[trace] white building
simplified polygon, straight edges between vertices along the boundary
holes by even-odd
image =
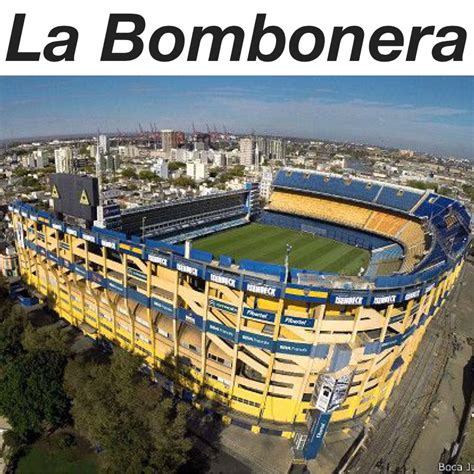
[[[48,159],[46,155],[44,154],[42,150],[35,150],[34,152],[33,150],[33,155],[35,162],[35,167],[38,168],[42,168],[48,165]]]
[[[103,155],[104,155],[108,154],[109,150],[109,143],[107,135],[102,135],[104,134],[100,135],[99,134],[98,140],[99,152]]]
[[[269,167],[263,167],[262,172],[262,177],[260,183],[259,190],[260,196],[266,200],[270,199],[271,190],[274,174],[273,170]]]
[[[128,144],[123,146],[119,146],[118,149],[119,155],[128,158],[135,158],[139,156],[139,150],[137,146],[132,144]]]
[[[201,161],[194,161],[190,163],[187,163],[186,168],[186,175],[190,177],[196,181],[205,181],[209,176],[209,172],[208,165],[200,162]]]
[[[34,162],[34,158],[32,154],[25,154],[27,155],[23,155],[21,159],[22,165],[26,168],[33,168],[35,167]]]
[[[227,161],[225,153],[219,152],[214,152],[214,165],[220,167],[225,168],[227,164]]]
[[[36,150],[26,155],[23,155],[22,160],[22,165],[27,168],[42,168],[47,166],[48,162],[47,155],[46,157],[42,150]]]
[[[55,161],[55,167],[56,173],[73,173],[74,169],[73,162],[73,156],[71,148],[67,147],[62,147],[64,148],[59,148],[54,151]]]
[[[247,167],[253,166],[255,163],[255,142],[250,138],[244,138],[240,140],[239,146],[240,154],[240,164]]]
[[[173,161],[186,162],[189,151],[183,148],[174,148],[176,149],[171,149],[169,155],[170,161]]]
[[[168,168],[168,162],[162,158],[158,158],[152,167],[152,171],[159,177],[162,179],[168,179],[169,175]]]
[[[97,146],[95,144],[91,144],[89,148],[89,154],[90,158],[94,158],[95,160],[97,153]]]

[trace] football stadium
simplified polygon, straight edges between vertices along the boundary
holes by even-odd
[[[54,212],[49,213],[17,201],[10,206],[23,281],[60,316],[92,338],[113,343],[142,356],[159,384],[201,409],[218,414],[226,421],[256,432],[292,438],[295,458],[312,459],[317,455],[328,427],[348,433],[359,428],[378,410],[383,410],[391,393],[407,369],[431,319],[437,316],[461,271],[470,236],[470,215],[460,202],[438,194],[360,178],[284,168],[276,174],[268,203],[260,205],[257,185],[249,184],[242,190],[123,210],[103,202],[91,178],[55,175],[53,179]]]

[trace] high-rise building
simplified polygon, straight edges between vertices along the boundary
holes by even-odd
[[[35,162],[35,167],[38,168],[42,168],[48,165],[48,159],[44,152],[41,150],[36,150],[32,152]]]
[[[214,155],[214,164],[215,166],[225,168],[227,164],[227,161],[225,153],[221,152],[215,152]]]
[[[193,146],[195,150],[209,149],[211,142],[211,138],[209,133],[203,133],[197,132],[192,135]]]
[[[272,168],[268,167],[262,167],[262,176],[259,188],[260,196],[266,200],[268,200],[270,196],[272,188],[272,184],[274,175]]]
[[[118,149],[119,155],[129,158],[134,158],[139,156],[139,150],[137,146],[132,144],[128,144],[123,146],[119,146]]]
[[[34,162],[34,158],[32,154],[27,154],[22,156],[21,160],[23,167],[28,168],[33,168],[35,167]]]
[[[109,150],[109,143],[107,135],[101,134],[103,135],[99,135],[98,139],[98,143],[99,151],[102,155],[108,154]]]
[[[42,150],[36,150],[28,154],[22,156],[22,165],[27,168],[42,168],[48,165],[48,161],[47,157]]]
[[[73,156],[71,148],[67,147],[62,147],[64,148],[59,148],[54,151],[55,161],[55,167],[56,173],[73,173],[74,169]]]
[[[103,171],[113,172],[114,173],[117,171],[121,164],[120,157],[115,155],[108,155],[104,157],[103,158],[101,165],[103,166]]]
[[[178,149],[174,149],[169,153],[169,157],[170,161],[173,161],[186,162],[188,157],[189,151],[183,148],[176,148]]]
[[[166,153],[170,153],[171,149],[176,148],[178,144],[179,132],[172,130],[162,130],[161,132],[162,148]]]
[[[256,149],[258,149],[258,153],[262,160],[266,159],[268,156],[268,149],[267,151],[268,140],[264,137],[257,137],[256,140]]]
[[[268,156],[271,160],[280,161],[284,164],[286,163],[286,142],[281,139],[271,139],[268,143]]]
[[[91,144],[89,148],[89,154],[90,158],[94,158],[95,160],[97,153],[97,145],[95,144]]]
[[[255,163],[255,143],[253,139],[249,138],[240,139],[239,147],[240,151],[240,164],[244,166],[253,166]]]
[[[193,150],[196,151],[203,151],[207,149],[205,143],[203,142],[194,142],[193,146],[194,144]]]
[[[190,163],[187,163],[186,170],[186,175],[190,177],[196,181],[203,181],[207,179],[209,175],[208,165],[196,160]]]

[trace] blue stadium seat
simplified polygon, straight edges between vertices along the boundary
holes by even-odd
[[[410,211],[419,201],[423,193],[420,193],[400,188],[384,186],[377,198],[374,202],[380,205],[390,208],[406,211]]]
[[[423,195],[423,191],[411,190],[404,188],[377,183],[359,179],[334,175],[318,174],[317,173],[282,169],[277,174],[274,180],[274,186],[279,187],[302,190],[341,198],[354,200],[369,204],[375,203],[382,206],[398,210],[409,211],[415,206]]]
[[[274,185],[289,188],[305,190],[322,194],[352,199],[364,202],[372,202],[377,195],[380,189],[381,185],[354,179],[346,179],[342,177],[321,175],[313,173],[309,173],[294,171],[280,170],[275,177]]]

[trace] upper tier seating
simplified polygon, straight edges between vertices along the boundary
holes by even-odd
[[[430,222],[429,226],[434,233],[437,243],[428,258],[423,263],[422,267],[425,268],[436,265],[437,263],[445,261],[447,257],[451,257],[456,258],[456,255],[464,249],[468,240],[470,232],[470,216],[464,206],[460,203],[448,197],[438,195],[434,193],[430,193],[428,197],[418,206],[414,213],[418,217],[425,219]]]
[[[400,188],[392,187],[385,185],[378,196],[373,202],[386,207],[398,209],[406,211],[410,211],[420,199],[422,193],[417,192]]]
[[[298,189],[306,191],[338,197],[345,199],[351,199],[371,204],[372,203],[397,210],[402,210],[407,212],[414,208],[423,196],[425,192],[382,183],[377,183],[348,177],[287,169],[282,169],[277,174],[273,183],[276,188],[280,187],[292,189]]]

